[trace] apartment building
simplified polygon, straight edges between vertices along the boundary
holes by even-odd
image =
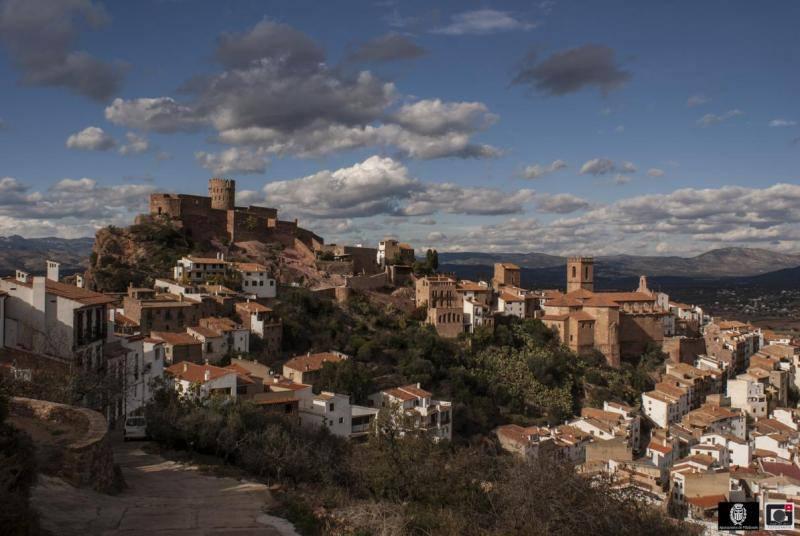
[[[661,380],[669,380],[675,382],[675,384],[686,388],[689,396],[689,409],[697,409],[705,400],[708,395],[722,393],[723,381],[723,373],[718,370],[701,369],[685,363],[676,363],[667,361],[666,366],[665,376]]]
[[[731,378],[740,373],[745,371],[749,366],[750,357],[760,350],[763,345],[763,338],[760,329],[737,321],[727,321],[716,319],[704,327],[704,336],[706,347],[706,353],[727,364],[728,373]]]
[[[701,407],[686,414],[680,421],[682,427],[699,437],[703,435],[714,433],[725,435],[731,435],[742,440],[746,439],[746,422],[744,413],[737,409],[723,407],[706,401]]]
[[[723,446],[727,451],[728,464],[720,464],[724,467],[731,465],[741,467],[748,467],[752,459],[752,448],[749,441],[734,436],[729,434],[710,433],[702,435],[699,439],[699,445]]]
[[[216,257],[211,258],[194,256],[185,256],[178,260],[173,270],[173,278],[178,281],[185,281],[191,283],[197,283],[204,282],[213,277],[224,277],[228,270],[230,263],[224,260],[224,256],[218,252]]]
[[[657,383],[654,390],[642,394],[642,411],[653,423],[662,428],[668,428],[670,424],[677,422],[689,411],[689,390],[675,381],[663,381]]]
[[[767,417],[768,412],[767,397],[765,392],[764,385],[755,377],[747,372],[739,375],[734,379],[729,379],[727,383],[727,393],[730,400],[731,407],[741,409],[745,414],[755,418]]]
[[[241,288],[243,293],[251,295],[255,298],[275,298],[277,295],[277,284],[275,279],[270,276],[266,266],[258,263],[246,262],[235,262],[230,264],[231,269],[239,274],[241,281]]]

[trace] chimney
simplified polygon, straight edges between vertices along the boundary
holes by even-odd
[[[205,369],[204,374],[204,381],[207,382],[210,380],[210,371],[209,369]]]
[[[47,271],[47,279],[55,281],[59,281],[60,271],[60,264],[57,262],[48,260],[46,261]]]
[[[33,306],[35,310],[45,315],[45,319],[47,318],[46,311],[47,304],[46,293],[46,277],[37,276],[33,278]],[[46,325],[44,327],[46,331]]]
[[[184,362],[183,365],[183,371],[185,374],[188,370],[188,362]]]
[[[85,282],[83,276],[77,273],[76,278],[76,286],[79,288],[85,288]]]
[[[18,282],[23,283],[28,283],[30,280],[30,274],[21,270],[16,270],[15,278]]]

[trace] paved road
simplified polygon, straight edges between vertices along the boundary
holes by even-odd
[[[298,536],[292,527],[284,520],[264,514],[264,509],[272,500],[266,487],[261,484],[205,475],[192,468],[143,451],[141,443],[131,442],[114,445],[115,462],[120,463],[128,488],[119,495],[110,496],[72,487],[58,479],[41,476],[32,496],[32,503],[40,513],[42,525],[56,535],[140,535],[177,536],[181,535],[248,536]]]

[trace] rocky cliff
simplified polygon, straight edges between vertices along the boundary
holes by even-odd
[[[106,227],[97,232],[85,277],[90,287],[103,292],[124,292],[128,285],[151,287],[155,277],[171,277],[172,268],[180,257],[191,254],[200,256],[213,257],[222,252],[227,260],[257,262],[265,265],[279,282],[285,284],[297,282],[304,286],[312,287],[339,285],[343,283],[343,278],[328,275],[316,269],[313,252],[299,240],[284,240],[268,243],[256,241],[239,242],[231,244],[216,241],[195,243],[178,227],[165,219],[139,218],[138,223],[126,228]]]

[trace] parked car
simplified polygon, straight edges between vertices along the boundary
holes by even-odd
[[[147,437],[145,416],[130,416],[126,418],[124,428],[124,440],[127,441],[130,439],[146,439]]]

